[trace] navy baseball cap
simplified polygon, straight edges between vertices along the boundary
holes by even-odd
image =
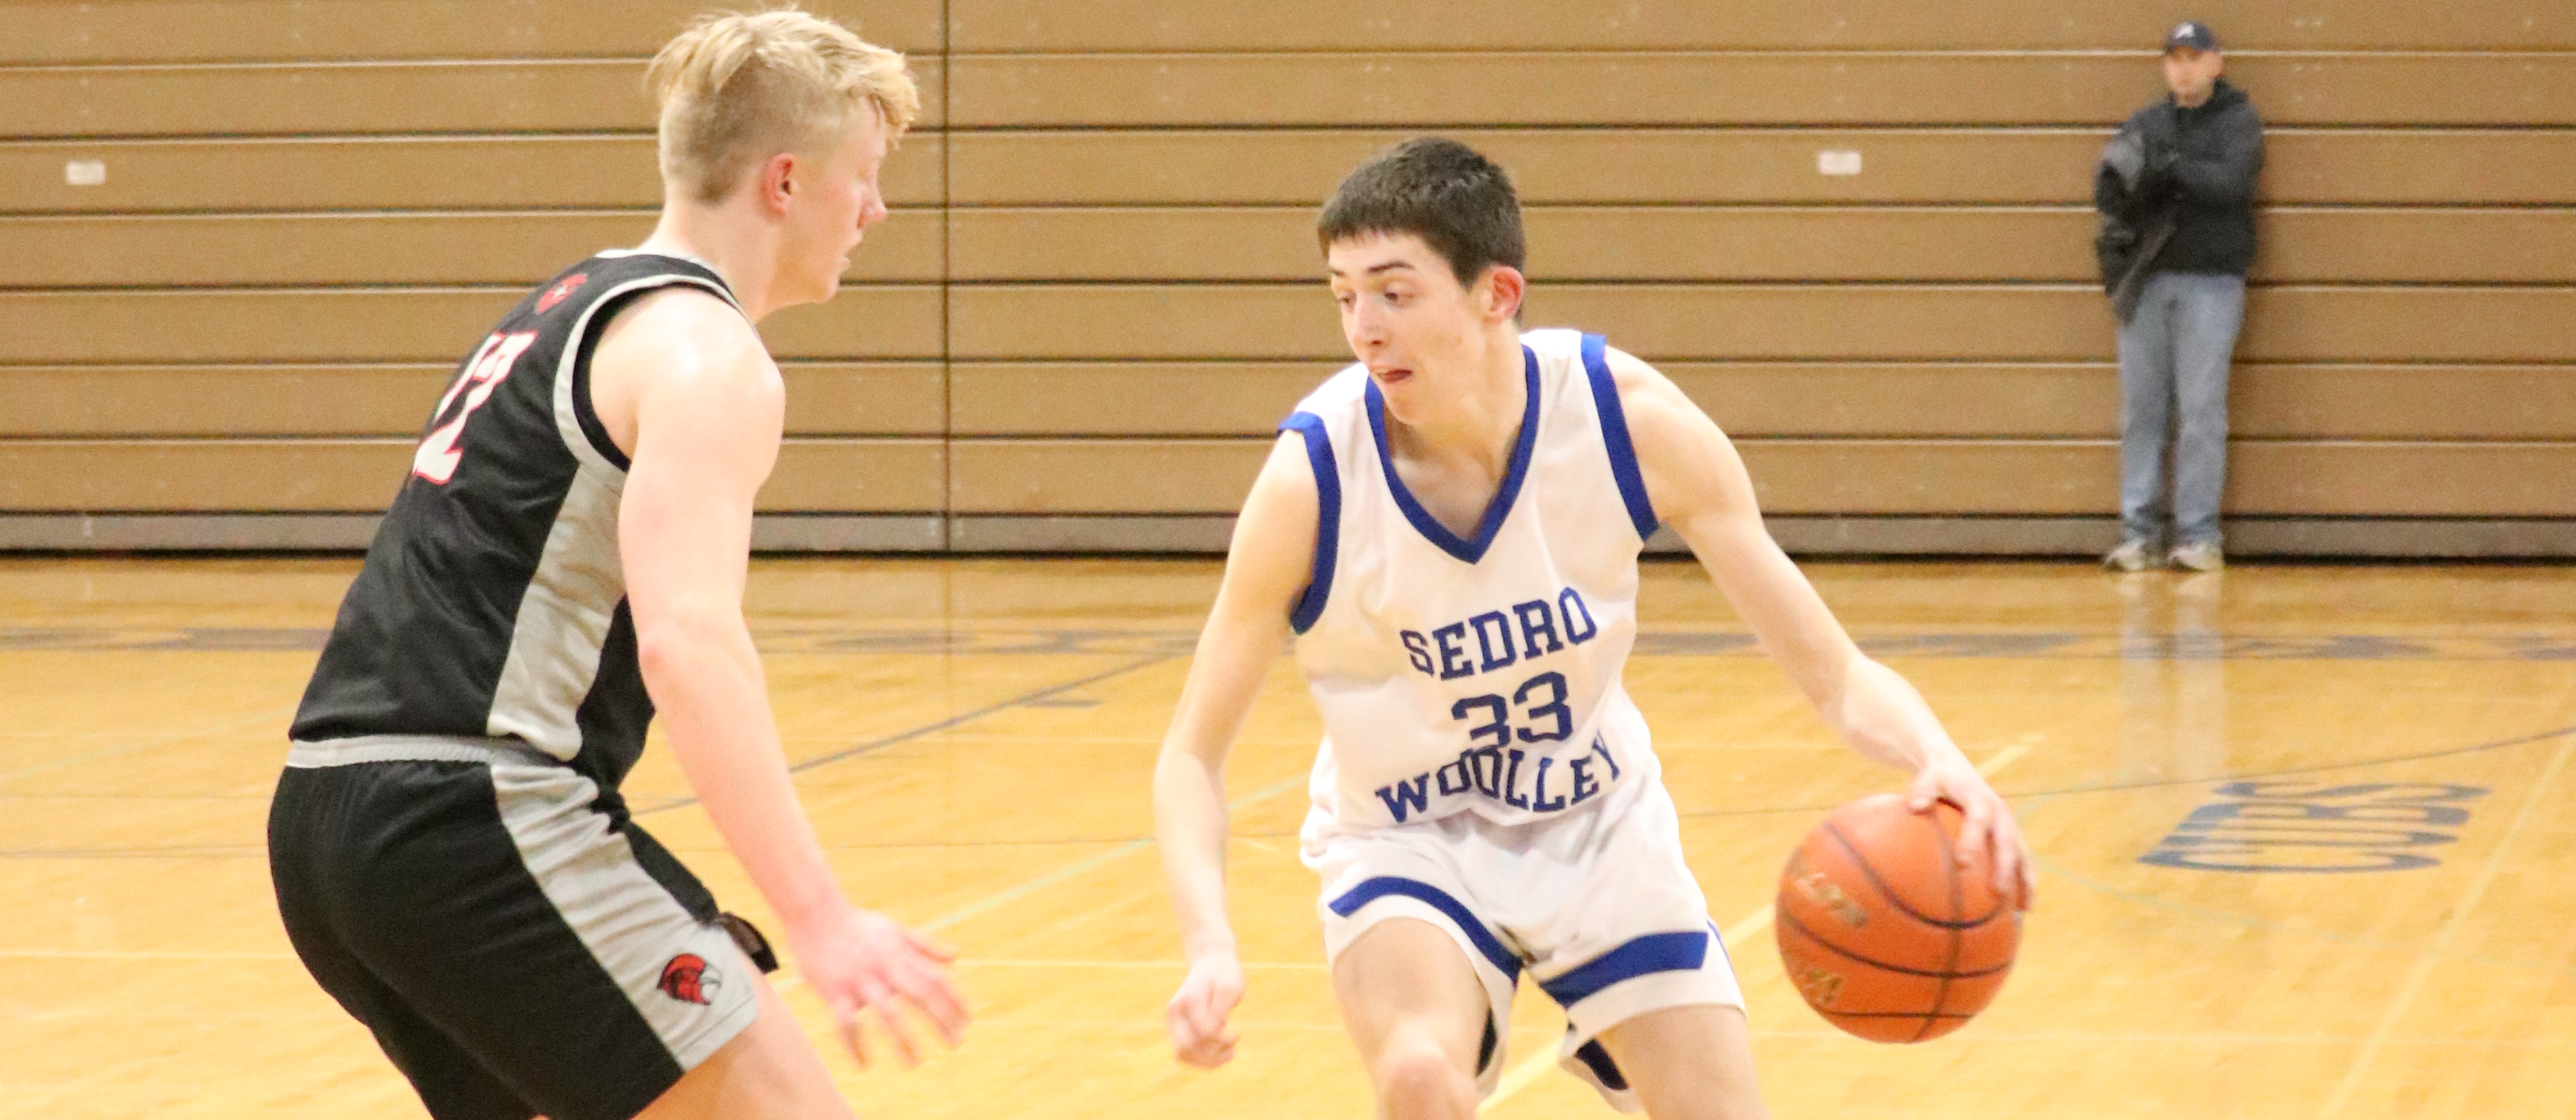
[[[2197,21],[2186,21],[2175,26],[2164,39],[2163,52],[2169,53],[2178,48],[2187,47],[2204,52],[2217,52],[2220,48],[2216,36],[2205,23]]]

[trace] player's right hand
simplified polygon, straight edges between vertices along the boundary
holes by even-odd
[[[1244,994],[1245,985],[1239,963],[1233,953],[1212,953],[1193,961],[1188,974],[1166,1008],[1167,1026],[1178,1061],[1202,1068],[1216,1068],[1232,1058],[1238,1036],[1227,1030],[1227,1019]]]
[[[859,1023],[863,1013],[872,1018],[906,1068],[918,1065],[919,1053],[901,1011],[906,1007],[929,1022],[949,1049],[958,1046],[970,1016],[945,972],[955,953],[877,913],[843,906],[802,928],[790,926],[789,937],[802,977],[832,1011],[845,1044],[862,1068],[870,1062]]]

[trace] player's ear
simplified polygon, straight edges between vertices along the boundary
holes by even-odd
[[[764,209],[773,213],[783,215],[797,186],[797,174],[800,170],[794,153],[782,151],[773,155],[757,169],[754,185]]]
[[[1525,295],[1526,278],[1519,270],[1508,265],[1496,264],[1488,267],[1478,279],[1476,286],[1479,309],[1489,323],[1499,323],[1511,320],[1518,315]]]

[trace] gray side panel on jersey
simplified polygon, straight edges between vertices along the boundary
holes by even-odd
[[[495,737],[516,736],[560,759],[571,761],[583,747],[577,713],[596,681],[602,649],[625,589],[617,539],[619,488],[585,464],[571,481],[516,614],[512,636],[487,719],[487,733]]]
[[[608,289],[586,306],[566,345],[551,388],[557,433],[578,464],[516,615],[511,643],[495,691],[485,730],[494,737],[517,736],[556,757],[570,761],[583,747],[576,714],[596,681],[602,647],[625,588],[618,544],[618,512],[625,472],[603,456],[581,429],[575,401],[575,372],[595,315],[627,292],[686,283],[731,298],[699,277],[675,273],[638,278]]]
[[[757,1013],[755,970],[721,926],[700,923],[636,861],[625,837],[611,830],[607,817],[592,807],[598,791],[591,779],[565,767],[496,761],[490,768],[499,812],[524,865],[561,918],[625,994],[683,1070],[694,1068],[753,1021]],[[696,974],[696,1001],[663,989],[663,975],[685,956],[694,956],[704,969]]]

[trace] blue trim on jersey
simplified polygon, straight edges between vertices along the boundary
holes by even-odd
[[[1616,484],[1641,541],[1652,536],[1659,524],[1644,484],[1615,383],[1606,361],[1606,341],[1601,335],[1582,335],[1581,356],[1594,396],[1605,445]]]
[[[1428,904],[1452,920],[1484,956],[1509,979],[1516,981],[1522,963],[1471,911],[1449,894],[1420,881],[1390,876],[1380,876],[1366,880],[1327,905],[1335,914],[1347,918],[1368,903],[1387,896],[1408,897]]]
[[[1294,413],[1279,425],[1279,432],[1294,430],[1302,435],[1317,487],[1319,509],[1310,581],[1293,607],[1290,620],[1295,633],[1305,634],[1319,619],[1328,599],[1337,560],[1341,491],[1336,460],[1323,419],[1314,413],[1301,411]]]
[[[1365,396],[1370,427],[1389,489],[1407,520],[1429,541],[1457,559],[1473,565],[1487,551],[1514,504],[1532,459],[1540,416],[1540,382],[1537,356],[1524,344],[1526,391],[1526,404],[1516,447],[1502,484],[1486,509],[1473,542],[1462,539],[1432,516],[1414,498],[1395,469],[1386,432],[1383,397],[1374,379],[1367,381]]]
[[[1614,984],[1658,972],[1696,971],[1705,964],[1709,944],[1717,939],[1703,929],[1641,935],[1553,979],[1538,982],[1541,990],[1567,1008]]]

